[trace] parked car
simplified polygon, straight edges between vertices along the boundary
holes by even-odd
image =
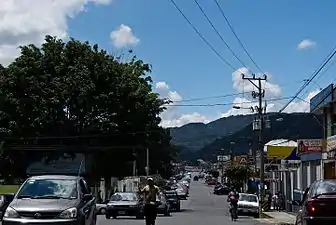
[[[229,194],[230,190],[227,186],[220,184],[219,184],[215,186],[214,189],[213,193],[217,195],[225,195]]]
[[[106,219],[110,219],[111,217],[115,219],[119,216],[134,216],[138,219],[143,219],[144,217],[143,207],[143,203],[141,199],[137,193],[129,192],[118,192],[114,194],[113,194],[110,199],[107,205],[106,213],[105,215]]]
[[[186,200],[188,196],[188,191],[186,187],[182,184],[177,184],[176,187],[176,189],[175,189],[177,193],[180,200]]]
[[[106,214],[107,204],[100,203],[95,205],[97,206],[96,207],[97,215],[104,215]]]
[[[301,207],[301,209],[298,213],[296,219],[296,225],[304,225],[327,224],[336,224],[335,204],[336,200],[336,180],[325,179],[316,181],[309,187],[305,191],[300,202],[293,201],[293,204]]]
[[[206,184],[211,185],[215,185],[219,182],[215,179],[210,179],[206,181]]]
[[[181,210],[181,205],[179,197],[177,194],[178,193],[174,190],[167,190],[169,191],[165,191],[165,195],[167,200],[170,205],[170,208],[173,209],[178,212]]]
[[[42,176],[34,176],[29,178],[22,184],[14,198],[5,211],[3,218],[2,225],[27,224],[41,224],[45,225],[52,224],[96,224],[96,201],[84,179],[76,176],[52,175],[44,175]]]
[[[170,216],[170,207],[169,203],[166,199],[164,194],[162,192],[160,195],[160,203],[158,207],[157,208],[157,213],[159,214],[163,214],[165,216]]]
[[[13,199],[15,195],[16,194],[2,194],[4,195],[0,195],[0,220],[2,220],[3,215],[8,206]]]
[[[253,217],[258,217],[259,215],[259,200],[257,195],[253,194],[239,193],[238,208],[238,214],[249,214],[255,216]]]

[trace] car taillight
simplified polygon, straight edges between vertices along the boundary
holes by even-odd
[[[308,201],[307,204],[307,210],[308,214],[314,214],[316,211],[316,203],[315,199],[312,199]]]

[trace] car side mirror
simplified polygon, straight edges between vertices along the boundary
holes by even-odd
[[[84,194],[82,200],[86,202],[87,201],[89,201],[93,199],[93,195],[91,194]]]

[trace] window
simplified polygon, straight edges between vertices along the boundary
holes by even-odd
[[[132,193],[125,193],[119,192],[121,193],[116,193],[112,195],[110,201],[137,201],[138,199],[136,194]]]
[[[336,180],[323,180],[325,181],[321,181],[318,186],[315,194],[318,195],[326,193],[335,193],[336,195]]]
[[[23,185],[18,194],[18,198],[73,198],[77,198],[78,194],[77,189],[77,185],[75,180],[65,179],[28,179]]]
[[[246,195],[242,194],[241,196],[240,194],[239,200],[242,201],[253,202],[257,202],[257,196],[253,195]]]

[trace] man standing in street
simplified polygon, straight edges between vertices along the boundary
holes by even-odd
[[[144,208],[144,213],[146,221],[146,225],[155,225],[155,223],[157,215],[157,207],[158,203],[157,201],[160,190],[158,189],[160,188],[155,185],[154,186],[154,182],[153,178],[147,178],[147,184],[144,188],[139,190],[140,194],[144,194],[144,199],[145,203]]]

